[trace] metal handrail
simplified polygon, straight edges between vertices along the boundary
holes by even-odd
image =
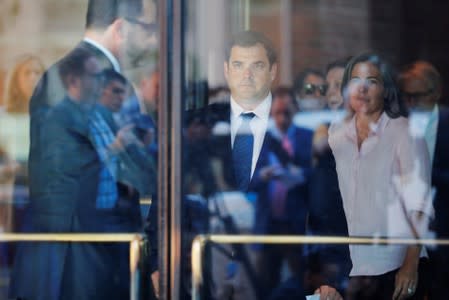
[[[249,244],[253,243],[274,244],[353,244],[376,245],[400,244],[403,245],[426,245],[437,246],[435,245],[449,246],[449,239],[421,239],[409,238],[359,237],[344,237],[322,236],[277,235],[234,235],[213,234],[209,235],[199,235],[195,237],[192,246],[192,254],[191,258],[192,270],[192,299],[197,300],[201,300],[201,290],[203,283],[203,279],[202,272],[203,268],[202,264],[205,246],[210,242],[221,244]]]
[[[130,256],[129,260],[130,270],[130,300],[138,300],[139,294],[139,274],[137,271],[138,264],[140,259],[140,252],[143,239],[143,235],[136,233],[22,233],[2,233],[0,236],[0,242],[88,242],[92,243],[101,242],[130,242]]]

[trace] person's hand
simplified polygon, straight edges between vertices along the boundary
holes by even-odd
[[[336,289],[330,286],[324,285],[315,290],[314,294],[320,294],[320,300],[343,300],[342,296],[339,293]]]
[[[395,279],[395,288],[393,296],[393,300],[397,300],[406,299],[414,295],[418,282],[418,262],[409,261],[405,260],[403,264],[397,273]]]
[[[270,165],[272,166],[267,166],[262,168],[260,172],[260,176],[263,181],[268,181],[272,179],[280,176],[283,172],[283,168],[277,165]]]
[[[159,299],[159,271],[154,271],[151,275],[151,281],[154,291],[155,296]]]
[[[136,138],[134,133],[133,132],[135,126],[133,124],[129,124],[119,129],[116,137],[120,144],[124,146],[126,146],[134,142],[135,142]]]

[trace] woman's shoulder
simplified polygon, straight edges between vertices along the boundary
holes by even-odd
[[[410,126],[408,118],[404,117],[400,116],[402,117],[392,118],[390,118],[389,123],[389,127],[399,130],[406,130],[408,131]]]
[[[344,119],[337,122],[332,122],[329,127],[328,132],[329,130],[329,135],[335,135],[341,133],[342,133],[350,126],[351,120],[352,119]]]

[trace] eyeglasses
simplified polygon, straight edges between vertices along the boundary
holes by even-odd
[[[303,88],[304,93],[307,95],[313,95],[318,90],[321,96],[324,96],[326,93],[328,86],[324,84],[320,85],[310,84],[305,84]]]
[[[115,87],[113,88],[111,88],[110,91],[115,95],[122,95],[126,93],[126,90],[121,88]]]
[[[93,79],[98,81],[102,81],[104,80],[104,76],[103,72],[95,73],[93,73],[85,72],[84,75],[89,77]]]
[[[156,24],[152,23],[147,23],[139,20],[135,18],[129,17],[125,17],[124,19],[133,24],[136,24],[142,26],[143,29],[148,32],[157,32],[158,28],[158,27]]]

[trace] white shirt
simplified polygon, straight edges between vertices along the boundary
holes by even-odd
[[[413,139],[409,133],[408,119],[402,118],[391,119],[384,112],[376,123],[372,124],[370,134],[363,142],[359,150],[357,144],[357,136],[354,117],[349,121],[337,124],[332,124],[329,130],[329,143],[335,157],[337,174],[350,236],[379,237],[414,237],[408,222],[411,213],[418,211],[430,216],[433,214],[430,193],[430,163],[427,148],[423,139],[419,140]],[[349,245],[353,267],[350,276],[366,276],[380,275],[398,268],[402,265],[407,246],[402,245],[373,246],[369,245]],[[416,224],[419,236],[425,234],[426,225]],[[421,256],[426,256],[424,247]]]
[[[438,105],[435,105],[433,109],[428,111],[412,111],[409,117],[410,122],[410,133],[415,137],[420,138],[424,138],[426,141],[430,156],[431,163],[433,163],[433,159],[435,150],[437,131],[438,127],[439,111]]]
[[[91,44],[92,45],[101,51],[110,61],[113,66],[114,70],[119,73],[121,73],[121,71],[120,66],[118,61],[112,53],[106,48],[100,44],[93,40],[87,37],[86,36],[83,40],[87,43]]]
[[[250,122],[250,126],[252,133],[254,137],[254,142],[252,160],[251,176],[252,178],[257,162],[263,143],[268,124],[271,106],[272,97],[270,92],[267,97],[252,111],[246,111],[231,97],[230,106],[231,104],[231,141],[233,146],[234,140],[239,127],[242,121],[240,117],[241,113],[253,112],[255,116]]]

